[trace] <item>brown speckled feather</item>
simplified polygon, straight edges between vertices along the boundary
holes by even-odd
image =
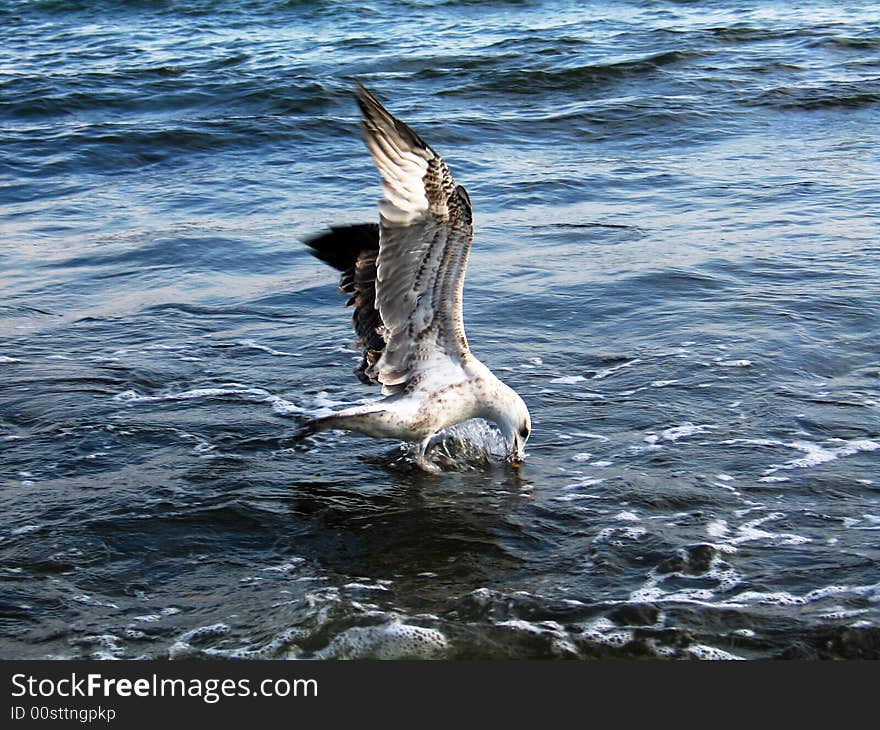
[[[382,333],[386,344],[381,357],[366,373],[381,382],[386,394],[400,392],[422,370],[443,358],[461,365],[470,357],[462,319],[462,287],[473,233],[470,200],[464,188],[456,184],[445,162],[407,125],[391,116],[365,88],[358,87],[358,101],[363,117],[362,127],[366,143],[382,176],[384,197],[380,204],[380,239],[376,267],[376,304],[384,326]]]

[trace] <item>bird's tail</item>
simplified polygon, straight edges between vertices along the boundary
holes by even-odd
[[[382,415],[388,412],[389,397],[380,401],[352,407],[324,416],[308,420],[302,424],[296,432],[295,437],[300,440],[324,430],[337,429],[362,433],[375,437],[390,438],[397,438],[401,437],[398,429],[386,422]]]

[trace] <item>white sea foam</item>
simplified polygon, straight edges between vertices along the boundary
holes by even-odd
[[[712,600],[715,594],[711,589],[682,589],[670,593],[656,584],[650,584],[631,592],[629,600],[638,603],[660,603],[664,602],[675,603],[689,603],[701,605],[712,605]]]
[[[618,365],[601,370],[594,375],[592,379],[597,380],[602,380],[614,374],[623,369],[631,367],[642,361],[638,358],[622,363]]]
[[[115,401],[130,403],[187,400],[205,398],[215,398],[233,395],[242,396],[249,396],[261,400],[266,400],[274,397],[267,391],[263,389],[250,387],[239,383],[229,383],[211,388],[199,388],[176,392],[169,392],[159,395],[144,395],[132,390],[128,390],[114,396]]]
[[[686,422],[681,425],[665,429],[660,434],[663,439],[667,441],[677,441],[678,439],[705,433],[717,427],[708,424],[698,425],[690,422]]]
[[[336,408],[366,401],[370,399],[363,399],[347,402],[332,399],[325,390],[314,395],[302,407],[264,389],[234,382],[220,384],[214,387],[197,388],[179,391],[169,391],[154,395],[146,395],[130,389],[116,395],[112,398],[119,403],[133,404],[223,398],[238,398],[245,401],[269,403],[275,413],[280,415],[301,414],[311,416],[325,416]]]
[[[520,619],[511,619],[495,623],[495,625],[511,628],[528,633],[535,634],[540,634],[548,632],[557,632],[561,633],[565,630],[562,625],[554,621],[531,622]]]
[[[742,524],[736,528],[736,535],[728,541],[734,545],[748,542],[765,540],[782,545],[796,545],[811,542],[810,538],[790,533],[781,532],[775,533],[761,528],[767,523],[782,519],[786,516],[778,511]]]
[[[333,638],[329,645],[315,654],[315,658],[322,659],[427,659],[440,657],[449,647],[449,643],[444,634],[434,629],[404,624],[398,618],[387,623],[376,626],[358,626],[350,628]]]
[[[803,441],[797,441],[784,445],[802,452],[804,456],[787,462],[783,464],[773,464],[765,471],[768,475],[780,470],[786,470],[808,468],[816,466],[849,456],[864,452],[870,452],[880,449],[880,443],[866,439],[857,439],[848,441],[841,439],[833,439],[829,442],[835,446],[825,446],[813,442]]]
[[[724,489],[732,493],[737,495],[741,495],[741,492],[732,485],[726,482],[722,481],[716,481],[713,485],[719,488]]]
[[[868,609],[847,609],[841,606],[833,606],[816,614],[818,618],[825,620],[836,621],[855,618],[869,612]]]
[[[300,357],[300,353],[293,353],[276,350],[268,346],[260,344],[251,339],[237,341],[239,345],[262,351],[274,356]]]
[[[550,648],[553,654],[560,657],[569,656],[578,656],[578,651],[565,628],[560,623],[550,620],[531,622],[521,619],[510,619],[494,624],[500,627],[508,628],[520,633],[525,633],[535,636],[544,636],[550,638]]]
[[[584,376],[578,375],[573,376],[564,376],[555,378],[549,381],[552,383],[561,384],[573,384],[587,380]]]
[[[595,644],[623,647],[633,641],[634,635],[634,631],[627,629],[620,629],[611,620],[606,617],[600,617],[580,626],[582,637]]]
[[[295,557],[277,565],[267,566],[261,569],[262,571],[286,574],[294,572],[300,568],[305,561],[305,558]]]
[[[605,543],[619,547],[624,545],[625,541],[637,540],[647,534],[647,530],[641,527],[632,526],[626,527],[613,527],[605,528],[599,532],[593,540],[593,544],[600,544]]]
[[[758,604],[778,606],[804,606],[831,598],[837,598],[843,596],[857,596],[867,598],[872,602],[880,599],[880,584],[863,586],[851,586],[833,585],[817,588],[802,595],[798,595],[787,591],[743,591],[733,596],[722,605],[731,606],[740,606],[748,604]]]
[[[574,431],[573,434],[580,437],[591,439],[599,440],[603,442],[608,442],[611,440],[607,437],[602,435],[586,432],[580,431]]]
[[[744,660],[745,658],[715,647],[704,645],[690,645],[686,650],[693,658],[703,660]]]
[[[99,648],[92,652],[91,657],[98,660],[110,660],[115,659],[122,655],[124,651],[119,644],[120,638],[112,634],[106,634],[84,636],[81,641],[84,643],[97,645]]]
[[[117,609],[120,607],[116,604],[103,601],[87,594],[80,594],[72,597],[72,600],[85,605]]]
[[[342,587],[350,591],[388,591],[389,589],[387,585],[382,585],[376,583],[372,584],[360,582],[349,582]]]
[[[20,527],[13,529],[11,533],[13,535],[20,535],[25,534],[36,531],[40,530],[40,525],[25,525]]]
[[[788,481],[787,477],[773,475],[782,470],[806,469],[834,461],[840,458],[873,451],[880,449],[880,443],[867,439],[831,439],[824,444],[802,440],[787,442],[774,439],[728,439],[720,442],[724,445],[741,445],[764,447],[780,447],[799,451],[804,455],[781,464],[771,464],[765,469],[764,474],[758,481],[763,482],[777,482]]]
[[[570,503],[587,500],[600,499],[599,495],[574,492],[569,492],[569,493],[557,495],[551,497],[552,500],[557,502]],[[566,489],[570,489],[570,487],[566,487]]]
[[[742,577],[735,569],[716,554],[712,556],[705,571],[696,576],[692,574],[675,571],[668,573],[661,573],[655,570],[650,571],[645,584],[630,594],[629,601],[640,603],[648,602],[693,603],[704,605],[712,605],[718,593],[727,593],[742,583]],[[703,587],[681,587],[671,590],[664,587],[664,583],[671,578],[677,581],[694,579],[698,577],[702,583],[707,579],[714,580],[716,584],[715,588]],[[727,546],[713,545],[720,553],[727,553],[734,549]]]
[[[736,445],[740,444],[747,445],[772,447],[773,446],[786,446],[785,442],[773,439],[726,439],[720,443],[724,445]]]
[[[576,482],[566,486],[565,489],[569,490],[572,489],[576,489],[582,487],[588,487],[596,485],[601,483],[605,480],[601,478],[590,477],[586,477]]]
[[[170,659],[184,659],[196,657],[204,653],[192,645],[192,642],[226,635],[230,633],[230,627],[222,622],[210,625],[196,627],[181,634],[169,648],[168,653]]]
[[[273,397],[270,401],[272,406],[272,410],[279,415],[284,416],[294,414],[305,414],[307,410],[287,400],[280,397]]]

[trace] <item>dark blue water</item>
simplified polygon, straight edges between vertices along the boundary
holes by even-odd
[[[0,657],[301,657],[880,657],[880,9],[874,2],[405,2],[99,2],[6,0],[0,14]],[[330,224],[377,220],[378,177],[358,135],[353,80],[360,79],[438,150],[471,194],[477,230],[465,292],[466,323],[474,352],[526,398],[535,424],[526,462],[518,476],[492,455],[497,437],[480,423],[458,428],[438,455],[446,475],[423,475],[400,445],[333,431],[292,447],[279,442],[306,413],[375,396],[351,376],[357,353],[333,273],[310,256],[300,240]]]

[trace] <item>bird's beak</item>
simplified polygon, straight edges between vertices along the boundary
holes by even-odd
[[[512,466],[517,469],[520,467],[524,459],[524,454],[522,450],[518,449],[513,449],[508,458],[509,461]]]

